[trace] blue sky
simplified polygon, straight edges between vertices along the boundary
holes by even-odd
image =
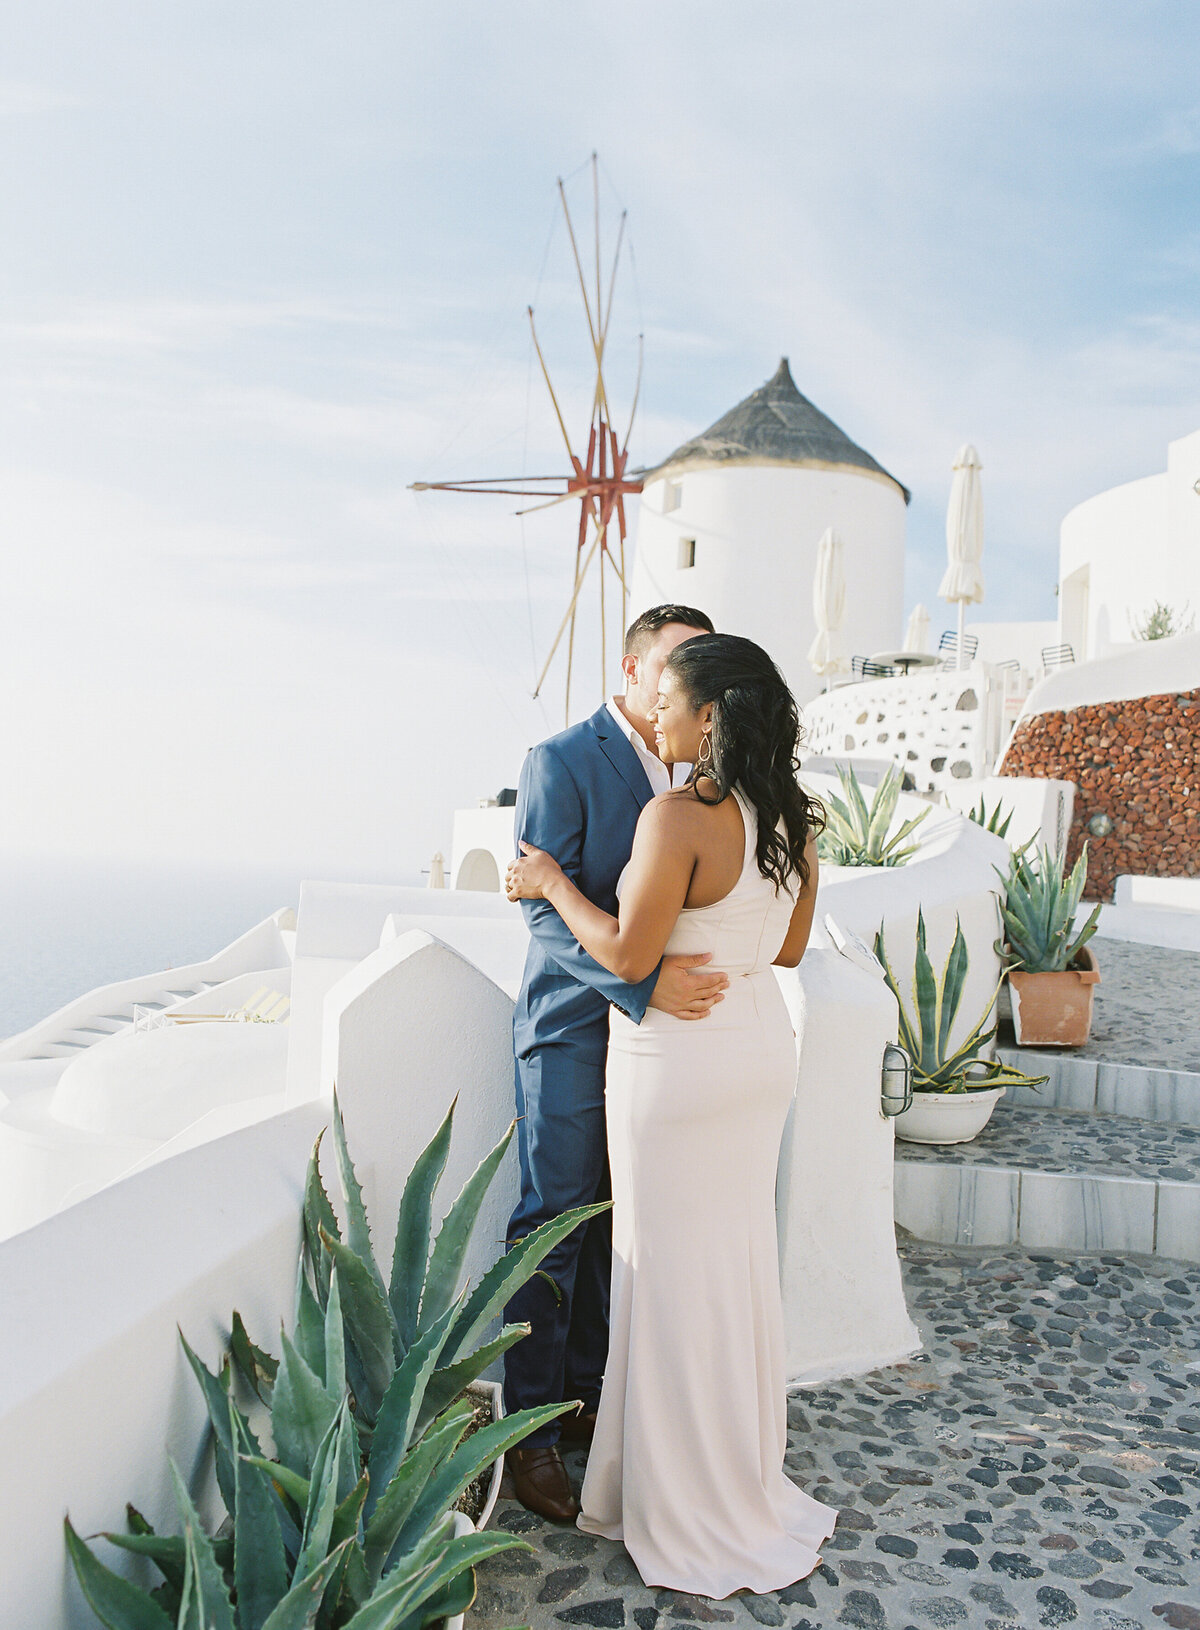
[[[587,412],[587,360],[553,183],[560,173],[586,213],[588,152],[601,152],[605,231],[627,207],[637,267],[620,281],[610,367],[616,395],[628,396],[637,331],[646,333],[646,376],[635,458],[652,462],[761,383],[787,352],[798,385],[912,489],[908,602],[936,596],[950,460],[973,440],[986,468],[988,618],[1052,617],[1058,524],[1068,507],[1102,488],[1163,466],[1166,441],[1200,426],[1200,50],[1187,4],[885,4],[609,5],[595,19],[562,4],[318,5],[22,1],[0,19],[0,665],[8,702],[1,734],[11,788],[0,810],[0,853],[270,861],[407,877],[449,838],[450,810],[514,781],[524,747],[559,721],[528,692],[567,593],[573,526],[562,510],[520,526],[503,502],[411,495],[412,479],[560,465],[555,426],[531,371],[524,305],[535,300],[551,364],[576,421]]]

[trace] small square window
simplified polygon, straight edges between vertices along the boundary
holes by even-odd
[[[696,543],[694,538],[681,538],[679,542],[678,555],[678,569],[685,569],[695,566],[695,553]]]
[[[666,481],[664,489],[663,512],[670,513],[674,511],[680,506],[682,493],[681,482]]]

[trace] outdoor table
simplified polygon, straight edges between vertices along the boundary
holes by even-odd
[[[871,663],[899,668],[906,676],[911,668],[934,666],[939,662],[939,658],[930,653],[909,651],[886,651],[872,654],[868,659]]]

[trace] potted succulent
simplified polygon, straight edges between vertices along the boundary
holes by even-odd
[[[1096,931],[1101,908],[1098,904],[1077,934],[1075,921],[1086,880],[1088,847],[1085,843],[1073,868],[1067,873],[1061,856],[1044,847],[1014,851],[1007,875],[999,872],[1006,890],[1001,905],[1005,942],[1000,948],[1006,961],[1016,1042],[1024,1046],[1074,1047],[1083,1045],[1090,1035],[1094,990],[1101,977],[1094,956],[1087,943]]]
[[[461,1286],[464,1258],[486,1191],[508,1148],[513,1127],[479,1165],[433,1235],[433,1194],[446,1164],[454,1106],[413,1169],[402,1197],[390,1274],[385,1280],[373,1256],[367,1216],[334,1100],[334,1138],[345,1208],[345,1236],[322,1183],[314,1148],[304,1199],[305,1248],[299,1268],[292,1333],[283,1332],[279,1359],[254,1345],[236,1313],[228,1353],[216,1374],[180,1339],[209,1411],[219,1495],[229,1516],[208,1534],[181,1476],[171,1465],[182,1534],[158,1535],[133,1507],[127,1508],[128,1532],[103,1535],[113,1546],[152,1560],[163,1579],[147,1592],[106,1566],[66,1521],[67,1549],[86,1600],[109,1630],[331,1630],[458,1630],[474,1595],[474,1566],[499,1551],[530,1548],[513,1534],[479,1534],[459,1503],[481,1478],[491,1495],[504,1450],[574,1406],[552,1405],[508,1416],[469,1390],[493,1359],[529,1331],[526,1324],[491,1328],[513,1291],[531,1276],[552,1246],[608,1203],[568,1212],[527,1236],[466,1291]]]
[[[895,1118],[896,1136],[906,1141],[939,1145],[970,1141],[983,1129],[1008,1084],[1038,1086],[1048,1077],[1031,1077],[1003,1062],[983,1056],[996,1035],[996,1024],[988,1025],[996,1006],[999,984],[983,1014],[963,1040],[952,1046],[951,1037],[962,998],[969,963],[968,948],[957,916],[954,942],[939,979],[928,956],[923,912],[918,912],[913,987],[915,1006],[911,1013],[899,982],[886,956],[883,926],[876,935],[875,953],[898,1004],[900,1041],[912,1060],[913,1104]]]
[[[838,774],[844,797],[824,793],[821,799],[826,815],[826,826],[817,839],[820,859],[830,864],[848,867],[894,867],[904,865],[920,845],[904,841],[929,814],[928,808],[901,824],[895,833],[889,834],[903,782],[903,773],[898,765],[892,765],[878,783],[869,807],[854,769],[838,765]]]

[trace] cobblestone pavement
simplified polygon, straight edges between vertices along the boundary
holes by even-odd
[[[1200,1127],[1122,1117],[1008,1105],[1001,1100],[984,1130],[971,1142],[953,1145],[948,1157],[947,1147],[897,1141],[897,1156],[907,1161],[942,1163],[949,1157],[955,1163],[1058,1172],[1084,1172],[1088,1175],[1188,1182],[1200,1182]]]
[[[918,1359],[862,1378],[797,1393],[789,1401],[788,1469],[799,1482],[843,1513],[816,1574],[777,1593],[715,1601],[642,1586],[622,1546],[544,1523],[513,1503],[502,1503],[493,1522],[530,1540],[535,1552],[497,1557],[483,1567],[467,1630],[577,1626],[669,1630],[695,1623],[799,1629],[924,1630],[961,1626],[991,1630],[1070,1625],[1108,1630],[1200,1630],[1200,1270],[1155,1259],[938,1246],[900,1235],[909,1308],[921,1328],[926,1350]]]
[[[1094,1057],[1107,1062],[1179,1070],[1200,1070],[1200,1027],[1191,1021],[1200,1010],[1200,953],[1098,938],[1091,941],[1101,972],[1101,983],[1095,987],[1093,1025],[1090,1040],[1083,1048],[1071,1050],[1071,1057]]]

